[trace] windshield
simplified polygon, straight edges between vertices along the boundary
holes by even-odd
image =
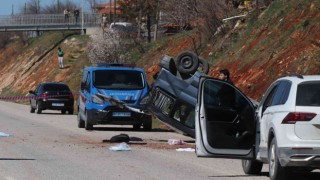
[[[124,89],[129,90],[142,89],[144,86],[144,80],[143,75],[142,73],[138,71],[128,70],[98,70],[93,72],[93,84],[96,88],[107,89]]]
[[[70,88],[69,90],[68,86],[61,84],[47,84],[43,86],[43,90],[46,91],[70,91]]]

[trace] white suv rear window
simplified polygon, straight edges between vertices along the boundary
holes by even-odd
[[[299,106],[320,106],[320,82],[318,81],[314,82],[305,82],[298,85],[296,101],[296,105]]]

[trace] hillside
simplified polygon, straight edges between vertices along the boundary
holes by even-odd
[[[230,70],[232,80],[243,92],[254,99],[259,100],[263,93],[273,80],[285,74],[295,73],[306,74],[319,74],[320,66],[320,0],[294,1],[276,0],[267,8],[258,12],[252,12],[239,24],[213,42],[208,42],[198,33],[189,32],[178,34],[144,46],[146,53],[140,54],[134,48],[131,52],[133,60],[138,66],[147,70],[150,83],[152,82],[152,76],[158,69],[157,64],[164,53],[173,56],[184,50],[193,50],[193,43],[196,38],[201,45],[199,54],[210,62],[211,67],[208,75],[216,77],[220,69],[226,68]],[[87,55],[86,47],[89,37],[72,33],[52,32],[30,40],[27,46],[15,41],[0,51],[0,72],[1,76],[0,83],[1,96],[24,96],[40,82],[47,81],[60,81],[68,83],[74,92],[78,91],[82,67],[90,64]],[[63,69],[58,69],[57,50],[58,45],[66,51],[65,62],[67,67]]]

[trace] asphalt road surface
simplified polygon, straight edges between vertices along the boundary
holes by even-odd
[[[136,131],[132,131],[131,127],[125,126],[105,126],[95,127],[93,131],[88,131],[77,128],[76,115],[62,115],[57,111],[43,111],[43,114],[31,114],[29,111],[29,106],[5,102],[0,102],[0,132],[12,135],[7,137],[0,137],[0,179],[3,180],[62,180],[121,179],[193,179],[245,180],[264,180],[268,179],[268,168],[265,164],[261,176],[248,176],[243,173],[240,160],[204,158],[197,158],[194,152],[181,152],[175,150],[179,148],[194,148],[194,140],[190,138],[174,132],[155,129],[151,132]],[[119,143],[114,143],[108,142],[110,138],[121,133],[127,134],[132,138],[140,138],[144,141],[130,141],[128,144],[132,151],[111,151],[109,147],[119,145]],[[314,172],[306,175],[297,175],[297,179],[319,179],[319,172]],[[168,145],[168,139],[179,139],[188,143],[185,145]]]

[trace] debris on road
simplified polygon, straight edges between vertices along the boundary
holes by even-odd
[[[12,136],[12,135],[1,132],[0,133],[0,137],[5,137]]]
[[[130,140],[129,136],[126,134],[121,134],[111,137],[110,142],[129,142]]]
[[[195,152],[195,149],[193,148],[179,148],[177,149],[176,150],[176,151],[183,152]]]
[[[177,139],[169,139],[168,142],[169,145],[182,145],[186,144],[183,140]]]
[[[115,146],[111,146],[109,149],[109,150],[116,151],[131,151],[131,149],[128,145],[127,143],[123,142]]]

